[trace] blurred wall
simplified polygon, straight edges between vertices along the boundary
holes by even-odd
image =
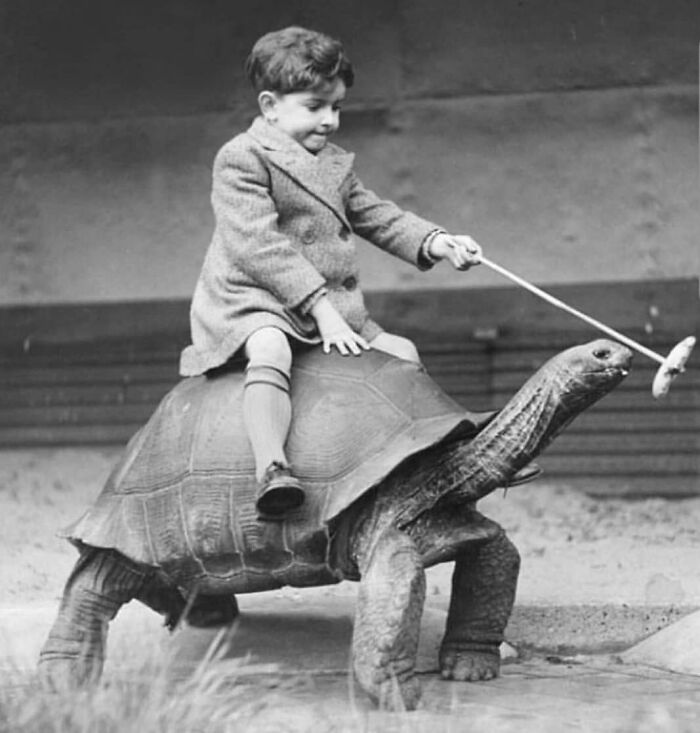
[[[248,124],[256,109],[240,67],[253,42],[262,32],[296,22],[342,37],[356,67],[357,81],[345,110],[337,142],[357,153],[357,169],[367,186],[454,231],[472,233],[492,257],[530,279],[544,283],[690,276],[700,273],[698,174],[698,54],[700,7],[695,0],[417,0],[324,0],[52,0],[0,0],[0,304],[190,296],[213,227],[209,201],[211,161],[218,147]],[[464,276],[443,266],[424,275],[368,246],[360,246],[365,289],[480,286],[504,282],[483,267]]]

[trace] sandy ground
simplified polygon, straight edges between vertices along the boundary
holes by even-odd
[[[480,510],[504,526],[522,554],[523,562],[517,602],[523,604],[585,604],[604,603],[700,606],[700,578],[695,566],[696,549],[700,548],[700,498],[677,500],[649,499],[636,501],[595,499],[568,487],[540,479],[534,483],[492,495],[480,504]],[[55,602],[76,557],[74,547],[55,536],[58,529],[75,520],[98,493],[119,452],[118,449],[67,449],[16,450],[0,452],[0,578],[0,608]],[[434,596],[448,594],[450,566],[441,566],[429,572],[429,593]],[[347,593],[347,588],[337,587],[338,593]]]

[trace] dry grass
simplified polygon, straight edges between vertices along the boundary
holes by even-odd
[[[167,650],[155,649],[138,668],[129,670],[128,660],[120,660],[112,674],[106,674],[100,683],[88,689],[54,692],[42,690],[36,675],[13,671],[0,678],[0,730],[15,733],[193,733],[226,733],[238,731],[358,730],[354,726],[338,728],[313,706],[298,706],[298,710],[291,710],[285,699],[292,688],[304,688],[304,679],[284,680],[272,674],[260,675],[266,671],[244,659],[225,659],[231,633],[230,629],[221,632],[212,643],[207,653],[192,672],[183,676],[183,669],[173,669]]]
[[[108,675],[97,685],[86,690],[49,692],[41,688],[35,675],[15,678],[10,685],[7,679],[0,693],[0,726],[5,730],[20,733],[124,733],[128,731],[158,732],[183,731],[222,731],[235,730],[232,725],[244,722],[246,716],[254,715],[261,702],[241,700],[243,688],[236,685],[241,665],[239,661],[227,662],[220,658],[216,646],[212,645],[210,652],[188,679],[179,682],[173,679],[163,656],[149,655],[150,660],[127,675]]]
[[[0,671],[0,731],[11,733],[235,733],[242,731],[249,733],[353,732],[377,731],[413,733],[424,730],[424,718],[406,712],[390,713],[376,710],[363,693],[358,693],[351,673],[330,672],[282,673],[275,664],[253,664],[248,658],[228,658],[238,624],[234,623],[217,634],[201,659],[193,666],[179,658],[172,644],[141,640],[132,660],[125,652],[109,663],[100,682],[86,689],[50,691],[41,686],[37,673],[14,669]]]

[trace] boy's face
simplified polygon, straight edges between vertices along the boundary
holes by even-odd
[[[273,92],[263,92],[260,96],[260,103],[264,115],[269,122],[290,136],[311,153],[316,154],[325,146],[329,136],[338,129],[340,108],[345,97],[346,87],[342,80],[336,79],[314,89],[284,94]]]

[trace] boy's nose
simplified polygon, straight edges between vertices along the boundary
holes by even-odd
[[[323,119],[323,124],[330,127],[334,127],[337,126],[339,118],[339,114],[337,110],[328,109],[324,112]]]

